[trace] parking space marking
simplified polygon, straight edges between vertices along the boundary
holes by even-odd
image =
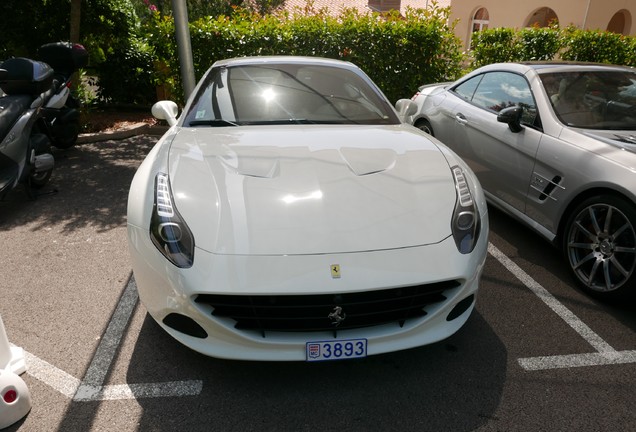
[[[69,398],[73,398],[80,385],[80,380],[63,371],[30,353],[24,350],[27,369],[27,373],[31,376],[48,385]]]
[[[526,370],[533,371],[551,369],[581,367],[588,366],[616,365],[621,364],[636,363],[636,351],[617,351],[613,353],[599,353],[579,354],[556,356],[525,358],[518,359],[518,363]]]
[[[168,397],[195,396],[202,392],[203,383],[199,380],[193,380],[191,381],[184,381],[144,384],[131,384],[98,386],[82,385],[74,396],[74,401],[97,401],[145,398]]]
[[[131,316],[138,301],[137,287],[132,276],[123,293],[84,377],[82,381],[41,359],[25,351],[25,358],[28,374],[46,384],[74,401],[89,401],[168,397],[195,396],[201,393],[204,383],[200,380],[177,381],[173,382],[111,385],[103,385],[114,359]]]
[[[517,359],[520,366],[527,370],[539,370],[588,366],[596,366],[614,364],[636,363],[636,351],[617,351],[606,342],[588,326],[584,323],[573,313],[561,303],[550,293],[491,243],[489,243],[488,250],[490,254],[537,296],[575,331],[589,343],[598,352],[592,353],[525,358]]]
[[[125,289],[113,314],[106,330],[101,339],[95,354],[82,382],[82,386],[101,386],[104,382],[124,333],[138,300],[138,296],[133,279],[131,278]]]

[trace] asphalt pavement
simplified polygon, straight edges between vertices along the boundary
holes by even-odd
[[[33,408],[22,426],[20,422],[12,430],[87,430],[82,428],[60,428],[73,400],[33,377],[34,364],[44,370],[45,382],[57,382],[62,390],[67,386],[71,392],[76,381],[84,377],[105,333],[105,329],[131,277],[131,271],[126,243],[126,215],[127,193],[132,178],[140,162],[159,138],[144,125],[137,125],[129,130],[81,136],[78,145],[71,149],[54,151],[56,164],[50,183],[40,191],[36,200],[30,200],[22,188],[18,187],[0,205],[0,260],[2,280],[0,284],[0,312],[10,342],[23,348],[27,353],[27,372],[24,376],[33,396]]]
[[[5,431],[257,431],[370,431],[636,431],[636,316],[633,305],[603,305],[575,290],[558,254],[531,232],[491,208],[491,243],[475,312],[461,330],[447,340],[426,347],[353,361],[316,364],[224,361],[205,357],[180,345],[158,327],[139,303],[129,260],[126,237],[126,210],[128,189],[136,168],[160,137],[145,128],[128,135],[101,135],[87,139],[68,151],[55,151],[56,167],[50,183],[34,201],[18,189],[0,204],[0,312],[10,341],[26,351],[27,372],[22,375],[33,396],[33,408],[25,418]]]

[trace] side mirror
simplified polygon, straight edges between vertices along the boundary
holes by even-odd
[[[521,117],[523,113],[523,109],[517,105],[512,107],[505,108],[500,111],[497,117],[497,121],[508,124],[509,128],[514,133],[522,132],[523,128],[521,125]]]
[[[154,117],[158,119],[167,121],[168,125],[171,126],[175,125],[177,122],[178,111],[178,107],[176,103],[172,101],[164,100],[155,103],[152,107],[151,112]]]
[[[398,113],[403,119],[415,115],[417,112],[418,108],[416,103],[409,99],[401,99],[397,101],[395,106]]]

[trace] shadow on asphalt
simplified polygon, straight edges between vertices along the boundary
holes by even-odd
[[[71,232],[88,225],[92,226],[99,232],[122,226],[126,221],[126,210],[128,190],[134,174],[140,162],[159,138],[153,136],[137,136],[126,140],[110,141],[79,145],[68,150],[54,150],[55,166],[50,182],[40,192],[40,196],[30,201],[23,187],[18,187],[7,196],[4,201],[0,201],[0,230],[5,231],[24,224],[34,222],[34,231],[48,228],[53,224],[62,223],[63,232]]]
[[[146,314],[128,370],[127,383],[140,383],[203,380],[203,392],[195,397],[149,398],[136,400],[144,411],[135,430],[146,431],[204,431],[287,430],[291,431],[360,430],[437,430],[470,431],[491,420],[500,402],[506,375],[507,357],[505,348],[481,315],[476,310],[465,326],[449,339],[426,347],[353,361],[314,363],[294,362],[290,363],[230,361],[209,358],[192,351],[172,339]],[[89,430],[101,404],[107,402],[73,403],[58,430]]]

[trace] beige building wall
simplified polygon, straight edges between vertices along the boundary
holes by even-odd
[[[561,27],[572,25],[582,29],[603,30],[608,30],[627,35],[636,35],[636,0],[525,0],[521,1],[499,0],[451,0],[451,20],[456,21],[455,32],[467,48],[473,29],[473,19],[479,9],[485,8],[488,12],[487,28],[507,27],[520,29],[531,25],[538,19],[556,17]]]
[[[520,29],[538,22],[540,26],[547,25],[552,18],[557,19],[561,27],[572,25],[582,29],[607,30],[627,35],[636,35],[636,0],[286,0],[285,7],[288,11],[301,10],[309,3],[316,9],[325,9],[336,15],[344,8],[356,8],[362,12],[371,11],[385,11],[391,9],[398,9],[404,14],[407,8],[429,8],[435,5],[439,7],[451,6],[451,21],[456,23],[455,32],[465,47],[469,45],[474,26],[478,27],[493,28],[504,27]],[[488,11],[488,19],[479,16],[479,21],[474,21],[475,15],[482,7]]]

